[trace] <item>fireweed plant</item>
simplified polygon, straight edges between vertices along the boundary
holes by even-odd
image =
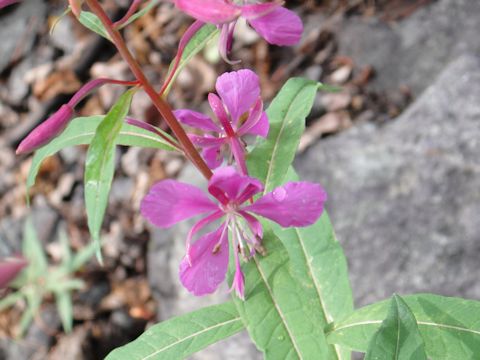
[[[133,80],[97,79],[86,84],[60,109],[28,135],[18,147],[17,154],[35,152],[27,182],[27,190],[34,184],[36,175],[43,160],[67,146],[88,144],[85,169],[85,200],[89,228],[98,260],[101,261],[101,228],[113,176],[116,145],[146,147],[183,153],[204,178],[206,191],[190,184],[168,179],[154,184],[141,203],[141,214],[156,227],[167,228],[187,219],[198,217],[185,239],[185,257],[179,261],[179,280],[193,296],[209,296],[226,280],[232,300],[170,319],[150,327],[136,340],[111,352],[107,359],[181,359],[245,329],[266,359],[349,359],[353,350],[367,353],[365,359],[478,359],[480,355],[480,302],[430,294],[394,295],[391,300],[375,303],[360,309],[354,309],[345,256],[324,208],[328,195],[319,184],[299,180],[291,165],[317,90],[329,90],[322,84],[302,78],[290,78],[265,110],[258,78],[252,68],[226,72],[217,78],[215,91],[207,95],[211,110],[207,115],[190,109],[172,109],[166,98],[179,72],[209,41],[218,37],[220,56],[229,64],[237,21],[246,21],[267,43],[283,46],[298,44],[304,30],[300,18],[280,1],[173,0],[171,5],[195,19],[180,40],[177,54],[164,78],[163,84],[151,84],[122,37],[120,30],[158,5],[159,1],[134,0],[122,18],[114,23],[97,0],[69,0],[69,9],[80,23],[112,43],[132,71]],[[75,105],[103,84],[114,84],[128,88],[106,115],[75,118]],[[170,128],[172,136],[154,126],[128,116],[131,100],[138,91],[144,91]],[[0,286],[6,286],[19,272],[21,277],[27,265],[21,257],[0,261]],[[10,5],[18,1],[0,0],[0,7]]]

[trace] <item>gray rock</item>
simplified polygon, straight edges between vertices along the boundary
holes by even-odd
[[[161,321],[177,315],[184,314],[203,307],[224,302],[230,298],[227,285],[223,284],[216,293],[209,296],[196,297],[187,292],[180,283],[178,275],[178,267],[185,254],[185,240],[188,232],[195,221],[186,221],[176,225],[170,231],[151,227],[151,239],[148,254],[148,276],[154,296],[159,304],[158,313]],[[249,338],[245,332],[213,345],[206,349],[194,355],[191,359],[200,360],[219,360],[228,359],[237,360],[246,359],[253,360],[262,358]],[[186,166],[178,180],[202,187],[207,184],[194,167]]]
[[[400,22],[392,25],[387,24],[378,20],[354,18],[340,23],[341,29],[338,34],[339,38],[339,54],[351,56],[359,67],[373,64],[377,75],[373,85],[378,90],[393,90],[404,84],[410,87],[415,95],[420,94],[435,78],[438,73],[461,53],[467,51],[476,52],[480,51],[480,43],[478,39],[478,29],[480,25],[480,2],[476,0],[440,0],[420,9],[411,16]]]
[[[322,183],[329,193],[328,208],[340,241],[344,246],[349,263],[352,284],[357,304],[361,305],[391,296],[394,291],[399,293],[426,292],[480,299],[480,285],[477,274],[480,245],[480,163],[478,156],[480,149],[480,58],[465,54],[449,65],[433,84],[393,123],[379,129],[367,124],[319,143],[298,159],[296,166],[303,178]]]
[[[46,14],[46,3],[42,1],[22,1],[15,10],[9,12],[4,16],[0,17],[0,48],[0,72],[6,69],[12,60],[18,59],[31,51],[37,34],[39,29],[44,26]]]

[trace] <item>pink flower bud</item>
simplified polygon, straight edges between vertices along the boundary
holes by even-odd
[[[31,132],[19,145],[16,151],[16,154],[28,153],[37,149],[52,140],[56,136],[62,132],[72,118],[74,112],[71,106],[65,104],[60,107],[61,108],[45,121],[34,129]]]
[[[20,257],[8,257],[0,261],[0,289],[7,287],[8,285],[18,274],[28,263],[24,258]]]

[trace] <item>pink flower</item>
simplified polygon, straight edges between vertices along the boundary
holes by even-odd
[[[271,44],[289,46],[298,43],[303,32],[303,25],[301,19],[293,12],[281,6],[281,2],[275,1],[274,2],[246,4],[243,5],[237,4],[232,0],[174,0],[176,5],[180,10],[201,21],[217,25],[221,29],[220,42],[220,52],[223,58],[230,63],[227,56],[231,49],[234,29],[237,21],[240,17],[244,18],[265,40]],[[242,3],[248,3],[246,0]]]
[[[223,161],[223,155],[222,150],[228,149],[235,159],[243,174],[247,174],[244,154],[245,150],[241,137],[248,134],[266,137],[269,129],[269,124],[267,116],[263,109],[263,103],[260,97],[259,77],[250,70],[240,70],[232,72],[225,73],[218,78],[216,84],[216,90],[219,96],[210,92],[208,99],[213,112],[219,123],[214,122],[211,118],[201,113],[184,109],[175,111],[175,116],[183,123],[192,127],[213,133],[204,136],[190,135],[192,142],[203,149],[202,153],[207,163],[212,169],[220,166]]]
[[[198,187],[172,180],[164,180],[154,185],[142,201],[141,208],[142,215],[155,225],[162,228],[167,228],[181,221],[202,214],[206,215],[194,225],[189,232],[186,242],[186,255],[180,265],[180,278],[183,285],[193,294],[198,296],[213,293],[225,278],[229,260],[229,231],[232,244],[231,248],[235,250],[235,260],[236,268],[232,288],[240,298],[244,298],[244,278],[240,265],[239,252],[247,258],[254,255],[256,251],[262,251],[261,240],[263,236],[262,226],[256,216],[260,215],[277,223],[283,227],[301,227],[313,224],[321,215],[326,197],[325,191],[317,184],[306,182],[289,182],[264,195],[254,202],[250,201],[255,195],[263,191],[263,185],[256,179],[237,173],[232,166],[217,169],[208,184],[208,191],[217,201],[213,201]],[[207,233],[191,244],[193,237],[206,226],[220,219],[224,220],[216,230]]]
[[[25,259],[19,256],[10,257],[0,260],[0,289],[7,287],[10,282],[11,282],[28,263]]]

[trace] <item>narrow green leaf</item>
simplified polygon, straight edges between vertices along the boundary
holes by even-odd
[[[244,327],[233,303],[228,302],[223,304],[208,307],[180,316],[176,317],[152,326],[134,341],[113,351],[107,356],[106,360],[124,360],[167,359],[171,360],[182,359],[214,343],[240,332]]]
[[[34,290],[26,293],[27,306],[22,315],[20,319],[19,326],[18,336],[21,337],[23,336],[34,318],[35,315],[39,309],[41,304],[42,298],[41,294],[37,294]]]
[[[190,60],[205,47],[205,45],[217,35],[219,31],[215,25],[211,24],[205,24],[191,39],[187,45],[186,45],[177,69],[171,81],[165,90],[164,95],[165,97],[169,92],[178,75]],[[173,67],[175,60],[173,60],[169,68],[166,78],[168,78],[173,70]]]
[[[72,260],[70,264],[70,271],[74,272],[78,270],[92,258],[95,253],[96,249],[96,247],[94,243],[90,243],[73,256]]]
[[[83,117],[72,120],[64,131],[56,138],[36,151],[34,155],[27,179],[27,195],[30,188],[35,184],[35,180],[42,163],[46,158],[56,153],[62,149],[71,146],[89,144],[93,138],[96,129],[99,124],[103,120],[104,116],[92,116],[90,117]],[[116,140],[117,145],[145,147],[174,151],[174,149],[157,136],[146,130],[124,123],[120,132]]]
[[[480,321],[476,314],[480,314],[480,302],[475,301],[429,294],[419,294],[402,297],[416,318],[419,330],[425,343],[426,352],[429,359],[456,360],[456,359],[471,360],[477,359],[480,352]],[[344,320],[335,324],[333,328],[328,331],[328,340],[332,343],[339,344],[353,350],[365,352],[371,339],[380,326],[387,313],[389,305],[389,301],[382,301],[357,310]]]
[[[334,348],[327,344],[323,330],[325,323],[321,316],[320,308],[317,311],[318,301],[313,286],[307,287],[300,281],[292,276],[287,251],[279,240],[268,227],[267,223],[262,223],[264,230],[263,244],[267,250],[267,256],[256,256],[246,263],[242,264],[242,268],[245,274],[245,301],[234,298],[235,303],[246,325],[248,332],[259,350],[265,353],[265,359],[310,359],[314,353],[317,359],[335,359]]]
[[[59,241],[61,245],[62,251],[62,266],[67,269],[69,268],[69,265],[72,261],[72,254],[70,246],[68,237],[64,228],[62,227],[59,231],[58,233]]]
[[[305,119],[311,110],[316,93],[321,85],[317,82],[301,78],[292,78],[287,81],[266,111],[270,122],[270,129],[267,139],[261,140],[249,154],[247,158],[249,171],[252,176],[264,181],[265,189],[266,192],[270,191],[276,186],[281,184],[293,160],[302,134],[305,128]]]
[[[24,229],[24,234],[22,248],[22,252],[23,256],[27,259],[29,263],[23,272],[28,280],[31,280],[45,274],[48,266],[47,259],[41,243],[37,236],[32,220],[28,217],[25,222]]]
[[[94,14],[90,12],[86,11],[81,11],[80,15],[78,18],[79,22],[87,28],[108,40],[111,41],[110,37],[107,32],[100,19]]]
[[[149,12],[152,8],[160,3],[160,0],[151,0],[144,8],[138,11],[129,18],[125,23],[120,26],[120,29],[125,27],[127,26],[144,15]]]
[[[302,308],[303,314],[308,314],[309,319],[305,319],[301,316],[294,317],[290,320],[283,314],[269,322],[271,326],[284,327],[291,342],[290,348],[298,358],[307,358],[313,354],[319,354],[317,358],[328,359],[350,359],[350,351],[327,344],[323,331],[328,323],[353,310],[353,303],[345,257],[335,236],[326,212],[316,224],[308,228],[294,229],[284,229],[272,223],[275,241],[265,235],[263,240],[269,255],[265,258],[257,256],[255,263],[257,268],[250,281],[259,281],[257,293],[264,293],[271,287],[271,301],[268,305],[260,301],[247,297],[244,307],[252,307],[251,313],[259,312],[281,312],[291,306],[289,301],[297,301],[296,308]],[[250,174],[265,182],[265,192],[270,191],[287,179],[296,181],[297,177],[290,165],[293,160],[301,135],[305,127],[305,119],[310,111],[319,83],[297,78],[288,81],[274,100],[267,111],[270,122],[270,131],[266,140],[261,140],[248,156],[248,165]],[[272,266],[268,264],[268,258],[273,251],[277,255],[283,248],[284,256],[283,262],[275,272],[276,276],[283,276],[283,284],[294,291],[297,296],[284,296],[272,286],[272,280],[265,276],[262,284],[261,272],[267,273]],[[264,336],[262,330],[267,322],[257,323],[254,316],[239,310],[244,317],[250,334],[257,346],[268,355],[279,347]],[[305,330],[311,322],[315,323],[316,329]],[[286,356],[286,354],[276,354],[274,356]]]
[[[73,306],[71,296],[68,291],[60,291],[55,293],[55,299],[58,313],[59,313],[63,328],[66,333],[71,332],[73,323]]]
[[[14,292],[1,299],[0,300],[0,312],[9,307],[13,305],[23,297],[23,293],[22,293],[18,291],[16,292]]]
[[[427,360],[424,343],[419,331],[415,317],[408,306],[400,296],[394,295],[392,299],[389,311],[386,318],[379,329],[372,338],[366,355],[365,360]]]
[[[86,157],[86,161],[84,182],[85,186],[85,200],[87,213],[88,225],[93,240],[100,246],[100,230],[107,205],[110,189],[114,174],[114,160],[116,139],[122,127],[123,121],[128,113],[132,99],[136,89],[132,89],[123,94],[98,126],[90,145]],[[96,254],[100,255],[100,251]]]

